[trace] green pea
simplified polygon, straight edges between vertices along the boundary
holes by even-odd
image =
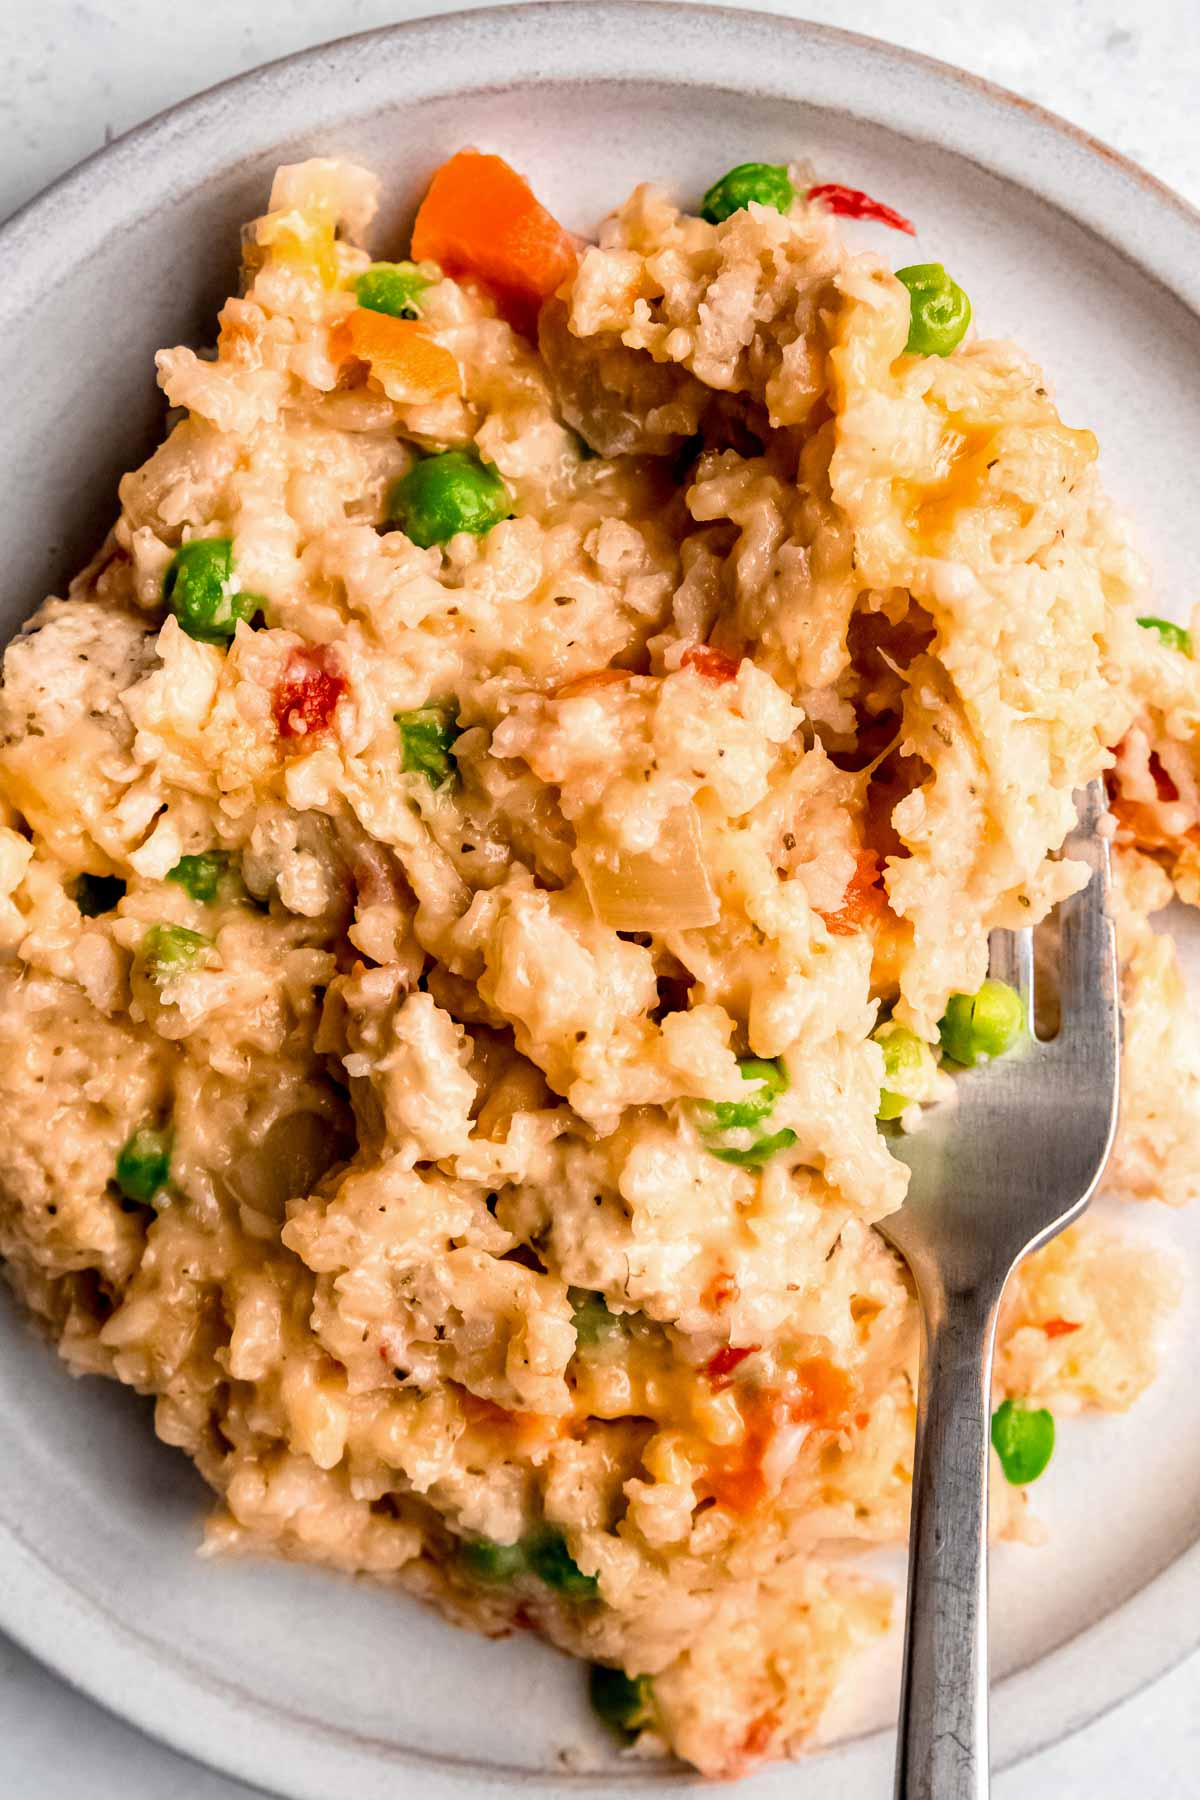
[[[948,356],[961,341],[971,321],[972,309],[967,295],[948,275],[940,263],[909,265],[895,272],[898,278],[910,292],[910,327],[905,351],[926,355]]]
[[[157,985],[194,968],[206,959],[211,946],[211,940],[201,934],[180,926],[159,924],[150,928],[142,939],[140,953],[146,973]]]
[[[1055,1441],[1054,1416],[1046,1409],[1029,1409],[1010,1399],[1003,1402],[993,1415],[991,1426],[991,1439],[1009,1483],[1017,1486],[1030,1483],[1041,1475],[1051,1459]]]
[[[794,202],[796,193],[785,166],[756,162],[748,162],[734,167],[708,189],[702,200],[700,217],[715,225],[752,203],[765,205],[785,214]]]
[[[173,554],[163,581],[163,599],[188,635],[200,641],[225,641],[233,636],[238,622],[248,622],[261,603],[259,597],[243,591],[234,572],[232,539],[226,538],[198,538],[185,543]]]
[[[460,733],[451,713],[446,709],[430,706],[395,715],[395,722],[400,730],[403,771],[423,775],[435,789],[446,785],[456,773],[456,766],[452,761],[452,747]]]
[[[471,1577],[486,1584],[507,1584],[525,1571],[527,1566],[526,1554],[520,1543],[508,1545],[481,1537],[462,1541],[458,1552],[461,1563]]]
[[[654,1722],[653,1690],[650,1678],[645,1676],[630,1677],[622,1670],[594,1663],[589,1670],[589,1697],[594,1712],[604,1724],[624,1738],[630,1738]]]
[[[548,1586],[570,1600],[581,1601],[595,1598],[600,1588],[596,1577],[583,1573],[572,1558],[563,1534],[553,1527],[547,1529],[525,1543],[525,1550],[530,1570]]]
[[[425,290],[441,277],[435,264],[403,261],[399,263],[374,262],[352,282],[358,305],[363,308],[403,319],[416,319],[421,315],[420,298]]]
[[[123,1196],[129,1200],[149,1205],[168,1182],[171,1151],[171,1138],[169,1133],[144,1123],[136,1128],[118,1154],[115,1166],[115,1180]]]
[[[882,1121],[895,1120],[909,1105],[921,1097],[936,1066],[929,1045],[909,1029],[888,1023],[876,1030],[872,1035],[883,1051],[885,1073],[876,1117]]]
[[[1192,653],[1192,642],[1190,633],[1187,629],[1172,621],[1154,616],[1138,617],[1137,623],[1144,628],[1155,631],[1166,646],[1190,657]]]
[[[772,1112],[779,1096],[789,1089],[789,1079],[785,1065],[779,1060],[744,1058],[737,1064],[743,1079],[758,1085],[745,1101],[703,1103],[699,1110],[699,1127],[707,1148],[714,1157],[731,1164],[749,1168],[761,1167],[773,1155],[796,1141],[796,1134],[788,1127],[741,1148],[723,1146],[718,1140],[720,1135],[731,1130],[754,1131]]]
[[[452,450],[420,460],[391,486],[387,500],[387,520],[401,528],[422,549],[445,542],[462,531],[482,536],[513,512],[512,496],[498,473],[469,450]]]
[[[567,1298],[573,1309],[573,1321],[578,1347],[591,1346],[619,1331],[622,1323],[608,1309],[603,1296],[598,1292],[570,1287]]]
[[[85,873],[79,876],[73,884],[72,897],[81,915],[89,918],[103,915],[113,911],[126,892],[126,884],[123,879],[113,876],[98,876]]]
[[[789,1080],[785,1066],[778,1060],[770,1061],[748,1057],[739,1059],[738,1067],[743,1080],[760,1083],[756,1091],[743,1101],[708,1103],[715,1125],[722,1129],[751,1128],[771,1113],[779,1095],[787,1091]]]
[[[180,884],[194,900],[204,903],[210,902],[216,897],[220,884],[228,869],[229,859],[227,852],[211,850],[184,856],[168,873],[167,879]]]
[[[797,1141],[797,1134],[790,1128],[783,1128],[777,1132],[764,1138],[744,1149],[719,1148],[709,1144],[707,1148],[714,1157],[727,1163],[748,1168],[759,1168],[781,1150],[789,1147]]]
[[[975,995],[953,994],[938,1028],[943,1053],[953,1061],[967,1067],[1004,1054],[1017,1042],[1025,1023],[1023,1004],[1017,992],[1006,984],[988,977]]]

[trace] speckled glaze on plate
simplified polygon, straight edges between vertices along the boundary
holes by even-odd
[[[5,636],[90,552],[111,517],[117,477],[144,457],[162,423],[150,355],[160,344],[203,341],[235,276],[239,224],[261,209],[274,163],[314,153],[359,156],[385,175],[388,197],[374,243],[394,252],[430,170],[468,141],[504,152],[567,223],[585,230],[638,179],[654,177],[692,196],[734,161],[808,156],[821,175],[875,191],[919,222],[922,255],[945,260],[972,296],[980,330],[1017,337],[1048,368],[1065,417],[1098,430],[1107,484],[1133,517],[1157,584],[1153,611],[1182,616],[1191,597],[1194,448],[1200,440],[1200,215],[1132,165],[1039,109],[941,64],[836,30],[752,13],[580,0],[420,20],[324,46],[227,83],[112,144],[31,204],[0,232],[4,568],[0,620]],[[419,1788],[424,1800],[507,1796],[518,1783],[573,1797],[700,1788],[686,1772],[617,1759],[587,1716],[578,1669],[527,1637],[494,1646],[453,1630],[410,1599],[314,1570],[196,1558],[205,1489],[183,1458],[153,1439],[149,1407],[109,1383],[72,1381],[0,1298],[0,1624],[71,1682],[176,1748],[292,1800],[379,1800]],[[1067,1422],[1035,1501],[1052,1537],[1040,1552],[1005,1546],[993,1555],[994,1750],[1007,1764],[1070,1732],[1162,1673],[1200,1640],[1200,1388],[1189,1367],[1199,1324],[1200,1220],[1140,1208],[1123,1228],[1172,1246],[1190,1281],[1155,1390],[1128,1417]],[[896,1639],[870,1661],[827,1725],[833,1747],[803,1766],[753,1777],[750,1792],[831,1800],[889,1792]]]

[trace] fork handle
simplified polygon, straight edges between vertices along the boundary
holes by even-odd
[[[923,1335],[913,1485],[906,1636],[897,1753],[895,1800],[988,1800],[987,1512],[991,1372],[998,1294],[977,1288],[954,1291],[936,1273],[914,1270],[922,1303]]]

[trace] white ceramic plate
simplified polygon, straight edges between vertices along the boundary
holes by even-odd
[[[503,151],[564,220],[585,230],[638,179],[654,176],[692,196],[735,161],[808,156],[820,174],[871,190],[920,222],[922,254],[944,259],[972,296],[982,330],[1015,336],[1046,365],[1067,419],[1099,431],[1108,483],[1132,513],[1158,585],[1154,611],[1182,614],[1192,596],[1195,447],[1200,435],[1200,217],[1144,175],[1039,110],[950,69],[877,43],[775,17],[638,4],[576,4],[454,15],[345,40],[224,85],[111,146],[27,209],[1,234],[0,355],[4,625],[9,631],[87,550],[111,512],[116,475],[143,455],[160,416],[150,379],[151,350],[182,337],[201,342],[234,271],[238,223],[261,208],[273,163],[311,153],[359,155],[387,177],[390,197],[377,242],[386,253],[402,249],[401,228],[432,167],[463,142]],[[313,1570],[195,1558],[205,1491],[184,1460],[152,1439],[149,1408],[106,1382],[73,1383],[6,1305],[0,1306],[0,1624],[74,1683],[178,1749],[296,1800],[381,1800],[411,1786],[432,1800],[506,1795],[517,1782],[580,1796],[696,1786],[685,1773],[616,1760],[587,1717],[578,1670],[528,1638],[493,1646],[452,1630],[409,1599]],[[1128,1417],[1068,1422],[1035,1500],[1053,1535],[1043,1551],[1003,1547],[993,1558],[995,1753],[1006,1764],[1079,1726],[1176,1662],[1200,1637],[1200,1385],[1192,1374],[1200,1221],[1141,1210],[1124,1225],[1171,1245],[1193,1277],[1155,1392]],[[751,1791],[821,1800],[890,1792],[887,1721],[897,1652],[893,1642],[863,1675],[829,1724],[852,1737],[803,1767],[755,1777]]]

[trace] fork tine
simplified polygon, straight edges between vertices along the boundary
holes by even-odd
[[[1033,935],[1031,927],[1016,931],[997,929],[989,934],[989,973],[995,979],[1002,981],[1015,988],[1021,996],[1027,1011],[1031,1011],[1033,980]]]
[[[1077,796],[1079,822],[1063,844],[1063,857],[1087,863],[1091,873],[1087,886],[1060,904],[1060,994],[1063,1032],[1100,1031],[1115,1024],[1117,1005],[1117,979],[1115,935],[1110,914],[1110,871],[1109,842],[1102,829],[1108,816],[1103,784],[1095,780]]]

